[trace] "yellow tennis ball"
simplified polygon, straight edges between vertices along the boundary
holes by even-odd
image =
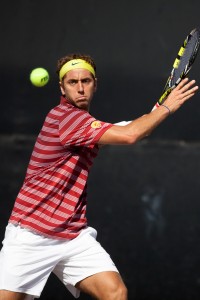
[[[46,85],[48,83],[49,79],[49,75],[47,70],[43,68],[35,68],[35,70],[34,68],[30,74],[30,80],[33,85],[37,87],[42,87]]]

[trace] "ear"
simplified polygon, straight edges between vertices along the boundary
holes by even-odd
[[[64,88],[63,89],[63,84],[60,80],[59,85],[61,92],[61,93],[64,97],[65,93]]]
[[[94,92],[96,92],[97,88],[97,78],[95,76],[94,83]]]

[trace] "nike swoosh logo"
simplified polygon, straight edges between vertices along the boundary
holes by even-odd
[[[72,65],[80,64],[78,63],[80,62],[76,62],[72,63]]]

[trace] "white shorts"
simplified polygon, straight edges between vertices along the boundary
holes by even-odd
[[[80,291],[74,286],[80,281],[94,274],[105,271],[112,271],[119,272],[108,254],[96,240],[97,233],[95,229],[88,227],[82,231],[78,237],[70,241],[67,241],[51,239],[41,236],[19,226],[9,224],[6,228],[5,238],[3,242],[3,246],[0,253],[0,290],[7,290],[24,293],[31,295],[36,298],[39,298],[49,276],[51,272],[55,273],[58,278],[62,281],[75,298],[79,298]]]

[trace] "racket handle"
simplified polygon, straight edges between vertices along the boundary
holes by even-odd
[[[157,102],[154,106],[152,110],[151,111],[155,110],[156,109],[160,106],[159,102]]]

